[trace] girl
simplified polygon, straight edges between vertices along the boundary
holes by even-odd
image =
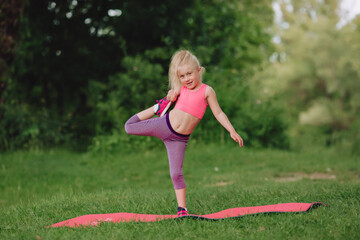
[[[190,135],[203,116],[208,105],[218,122],[229,132],[232,139],[242,147],[243,145],[243,140],[235,130],[225,114],[221,109],[218,103],[215,92],[211,87],[201,82],[204,68],[200,66],[198,59],[190,52],[186,50],[175,52],[171,60],[169,71],[169,83],[170,89],[166,97],[158,101],[154,106],[140,112],[130,118],[125,125],[125,129],[128,134],[159,137],[164,143],[167,150],[171,177],[174,185],[178,206],[178,216],[188,215],[186,207],[186,187],[183,175],[183,163],[185,151]],[[165,114],[171,103],[176,101],[176,105],[169,113]],[[158,118],[152,118],[155,114],[161,116]]]

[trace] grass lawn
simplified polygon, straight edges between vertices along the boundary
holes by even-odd
[[[0,239],[174,239],[190,238],[205,239],[360,239],[360,162],[358,157],[341,154],[332,149],[312,149],[305,152],[294,152],[266,149],[240,149],[235,145],[208,145],[192,144],[190,140],[184,163],[184,174],[187,185],[187,207],[192,214],[206,214],[220,211],[228,208],[252,206],[291,202],[324,202],[328,207],[320,207],[308,213],[294,214],[264,214],[214,222],[188,219],[179,220],[168,220],[152,223],[103,223],[96,227],[80,228],[44,228],[48,225],[85,214],[125,212],[157,214],[176,214],[176,201],[168,171],[168,166],[165,148],[160,148],[149,151],[142,151],[111,153],[74,153],[63,150],[31,151],[0,154]]]

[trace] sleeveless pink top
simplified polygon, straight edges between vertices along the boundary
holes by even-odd
[[[208,104],[206,103],[205,98],[205,94],[207,86],[206,84],[202,84],[200,88],[195,91],[190,91],[187,87],[183,86],[180,92],[180,96],[178,98],[176,103],[175,108],[181,110],[194,116],[200,119],[202,119],[203,116],[206,110]]]

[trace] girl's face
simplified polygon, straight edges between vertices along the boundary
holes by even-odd
[[[191,65],[183,65],[178,67],[177,74],[181,82],[182,86],[184,86],[191,90],[195,90],[201,83],[201,68],[197,68]]]

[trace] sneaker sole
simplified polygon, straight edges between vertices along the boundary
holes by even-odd
[[[173,102],[169,102],[168,104],[163,111],[160,116],[161,117],[165,115],[167,111],[170,107],[172,103]]]

